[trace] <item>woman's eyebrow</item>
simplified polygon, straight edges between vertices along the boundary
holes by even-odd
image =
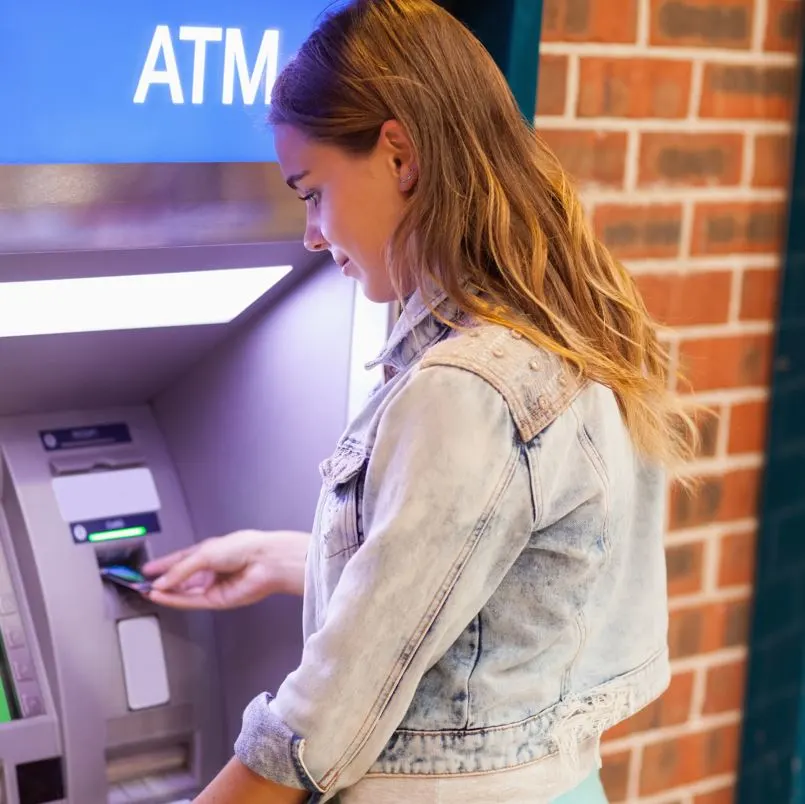
[[[306,170],[295,174],[294,174],[287,178],[286,182],[288,186],[292,189],[297,190],[297,182],[301,180],[306,177],[310,171]]]

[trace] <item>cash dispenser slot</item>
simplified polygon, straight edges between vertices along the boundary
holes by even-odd
[[[80,455],[65,455],[51,458],[49,462],[52,475],[56,477],[77,474],[84,474],[95,471],[107,471],[136,468],[145,466],[145,460],[140,454],[129,450],[119,450],[115,452],[93,452],[89,454],[85,452]]]
[[[197,791],[197,783],[192,766],[192,742],[189,738],[183,742],[142,746],[110,752],[107,756],[106,773],[109,786],[108,803],[113,804],[120,802],[173,802],[185,796],[193,796]]]

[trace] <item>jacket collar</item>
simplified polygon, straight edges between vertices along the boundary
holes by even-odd
[[[428,348],[443,338],[449,328],[432,314],[437,308],[444,319],[451,322],[459,318],[459,311],[448,299],[447,294],[443,291],[436,291],[427,293],[417,290],[408,299],[399,318],[395,324],[384,348],[379,356],[366,365],[368,370],[379,365],[390,366],[397,371],[404,371],[419,359]]]

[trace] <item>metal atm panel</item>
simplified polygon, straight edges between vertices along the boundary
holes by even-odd
[[[140,595],[102,581],[99,569],[113,563],[137,568],[150,557],[156,543],[159,554],[191,545],[195,540],[179,483],[160,434],[147,407],[0,419],[0,446],[4,465],[3,506],[8,518],[7,537],[19,563],[21,585],[31,605],[31,620],[42,646],[43,676],[53,691],[53,700],[44,704],[46,716],[59,719],[66,800],[70,804],[114,804],[118,802],[169,802],[190,798],[212,776],[225,759],[217,680],[218,675],[211,616],[203,613],[189,614],[157,608]]]

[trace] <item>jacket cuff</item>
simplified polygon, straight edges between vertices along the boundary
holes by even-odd
[[[307,790],[313,794],[309,802],[318,802],[325,791],[318,786],[305,767],[303,759],[305,740],[294,732],[284,721],[271,712],[269,704],[273,697],[268,693],[263,693],[252,700],[244,711],[241,731],[235,743],[234,751],[238,759],[255,774],[284,786]]]

